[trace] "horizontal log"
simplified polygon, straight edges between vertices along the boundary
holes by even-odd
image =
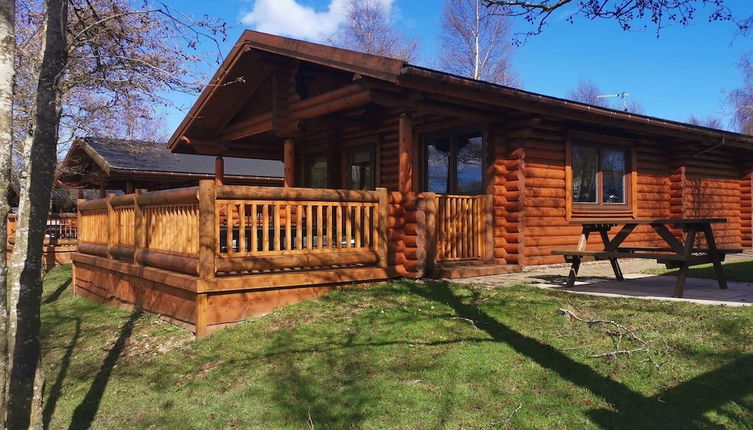
[[[197,257],[189,257],[155,251],[141,251],[136,254],[136,262],[143,265],[191,275],[198,275],[199,265],[199,261]]]
[[[113,208],[127,206],[133,206],[134,202],[135,194],[127,194],[123,195],[119,195],[113,196],[110,200],[111,205]]]
[[[78,252],[85,254],[100,256],[105,257],[108,255],[108,248],[106,244],[101,244],[82,242],[78,242]]]
[[[375,191],[332,189],[294,188],[252,186],[221,185],[216,187],[216,195],[218,200],[226,199],[233,200],[268,200],[291,201],[312,201],[335,202],[379,202],[379,193]]]
[[[215,260],[215,265],[217,272],[241,272],[261,270],[277,270],[295,268],[306,268],[329,267],[335,265],[374,264],[378,263],[379,257],[376,251],[370,250],[354,250],[344,249],[335,251],[329,250],[313,251],[293,254],[282,254],[278,255],[256,254],[248,256],[218,256]]]
[[[110,253],[113,257],[121,259],[128,260],[132,261],[134,256],[135,248],[134,246],[122,245],[116,245],[110,248]]]
[[[107,199],[97,199],[95,200],[79,200],[77,206],[78,210],[83,213],[84,212],[99,210],[107,209]]]
[[[138,194],[137,200],[138,206],[150,206],[175,204],[194,203],[198,202],[198,187],[190,187],[184,188],[156,191]]]

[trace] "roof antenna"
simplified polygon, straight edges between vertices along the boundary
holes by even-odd
[[[600,98],[621,98],[623,102],[623,110],[628,113],[627,102],[627,97],[631,95],[630,94],[626,92],[621,92],[623,93],[613,94],[608,94],[598,95],[595,97]]]

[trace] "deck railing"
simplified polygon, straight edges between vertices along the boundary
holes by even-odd
[[[387,266],[387,193],[385,189],[374,191],[360,191],[217,185],[212,181],[201,181],[199,187],[111,196],[104,199],[78,202],[81,229],[79,252],[96,255],[208,278],[224,274],[369,265]]]
[[[78,222],[76,213],[50,213],[48,217],[45,234],[45,245],[75,245],[78,233]],[[8,245],[11,246],[15,243],[15,238],[17,214],[9,214],[7,221],[7,231]]]
[[[487,196],[437,195],[437,260],[444,261],[479,259],[483,251],[483,245],[481,233],[484,229],[484,200]]]

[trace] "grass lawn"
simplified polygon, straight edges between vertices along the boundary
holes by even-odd
[[[432,282],[398,281],[368,288],[339,291],[221,331],[208,338],[193,342],[186,332],[147,314],[129,313],[70,296],[70,268],[53,269],[46,279],[43,313],[43,344],[47,388],[45,418],[50,428],[141,429],[413,429],[584,428],[623,429],[753,428],[753,307],[713,307],[685,303],[579,296],[522,286],[491,289]],[[560,314],[558,308],[566,308],[585,318],[607,318],[629,326],[649,345],[649,354],[641,352],[609,358],[591,355],[638,346],[624,338],[619,346],[610,334],[615,328],[599,325],[591,327]]]
[[[741,260],[739,261],[730,261],[723,263],[723,267],[725,278],[729,281],[742,281],[753,282],[753,260]],[[689,268],[688,277],[712,279],[717,279],[712,264],[705,264]],[[664,269],[651,269],[646,273],[673,275],[677,274],[677,269],[668,270]]]

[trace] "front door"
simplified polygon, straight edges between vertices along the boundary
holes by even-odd
[[[481,258],[482,253],[484,225],[483,207],[483,134],[479,131],[471,131],[445,133],[429,136],[424,139],[424,190],[437,193],[437,216],[436,223],[437,261],[450,261],[476,259]]]

